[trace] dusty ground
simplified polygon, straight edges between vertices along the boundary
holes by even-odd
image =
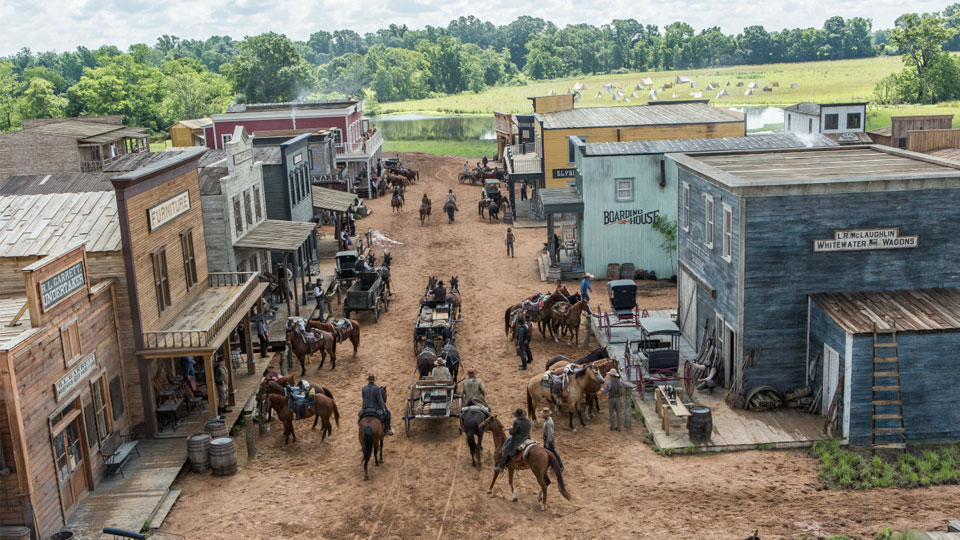
[[[421,182],[407,191],[411,203],[427,192],[438,209],[448,188],[454,188],[462,209],[453,225],[435,213],[432,222],[422,228],[417,221],[417,204],[410,204],[402,215],[391,215],[387,197],[372,201],[373,216],[358,223],[360,230],[370,227],[403,244],[392,246],[395,297],[378,325],[367,312],[358,316],[364,326],[359,357],[353,360],[344,352],[335,372],[309,367],[308,380],[331,388],[343,417],[330,445],[322,443],[307,421],[297,424],[298,442],[284,447],[278,423],[258,443],[258,456],[249,463],[239,436],[241,472],[227,479],[185,472],[178,484],[182,495],[162,528],[194,538],[400,539],[481,538],[653,538],[740,539],[757,527],[765,539],[841,533],[870,535],[882,527],[932,529],[957,516],[960,487],[858,492],[826,491],[816,477],[816,462],[801,451],[760,451],[689,457],[660,457],[643,442],[645,429],[613,433],[606,428],[606,412],[587,429],[573,434],[558,425],[557,446],[566,466],[565,480],[574,500],[566,502],[551,485],[549,511],[538,511],[535,480],[526,470],[518,476],[519,503],[510,502],[506,479],[499,480],[493,498],[484,493],[491,478],[492,438],[486,437],[483,468],[472,468],[466,445],[453,419],[418,422],[407,439],[399,419],[413,371],[412,332],[419,299],[429,275],[460,276],[464,320],[458,342],[466,366],[477,366],[488,390],[488,402],[501,414],[523,405],[525,382],[534,372],[517,372],[518,359],[502,332],[502,313],[506,306],[547,285],[539,282],[535,258],[545,238],[544,229],[520,230],[516,258],[506,258],[503,240],[505,225],[478,221],[476,206],[479,188],[455,183],[461,160],[406,154],[405,163],[420,170]],[[397,436],[386,438],[385,464],[371,469],[371,481],[363,481],[356,422],[361,387],[368,372],[374,372],[387,387]],[[537,367],[556,353],[578,357],[587,351],[545,341],[536,336],[532,347]],[[661,289],[640,298],[641,307],[655,309],[675,307],[675,289]],[[603,283],[596,283],[593,304],[603,303]]]

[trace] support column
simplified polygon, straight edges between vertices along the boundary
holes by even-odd
[[[212,419],[217,419],[219,415],[218,412],[218,392],[214,377],[213,353],[209,353],[202,356],[206,374],[205,376],[207,389],[208,403],[210,414]]]
[[[300,303],[299,292],[297,286],[297,276],[294,274],[292,282],[293,292],[292,296],[295,301],[295,305],[294,309],[296,316],[300,316]],[[291,263],[296,257],[296,252],[292,253],[288,253],[288,257],[291,259]],[[295,264],[292,268],[296,268]]]
[[[253,343],[251,318],[249,309],[243,320],[243,324],[245,340],[244,346],[245,348],[247,359],[247,375],[256,375],[256,367]]]
[[[143,413],[147,438],[156,438],[156,427],[155,399],[151,382],[149,366],[149,359],[140,356],[136,356],[137,363]]]
[[[227,396],[227,405],[232,406],[236,405],[236,396],[235,381],[230,342],[229,335],[221,346],[221,352],[227,369],[228,377],[227,383],[228,387]]]
[[[309,259],[309,253],[310,249],[309,244],[309,239],[302,244],[300,249],[302,265],[300,268],[299,276],[301,289],[301,295],[302,299],[300,303],[306,305],[307,303],[307,289],[305,279],[310,266]]]
[[[282,252],[283,254],[280,274],[277,280],[284,284],[284,289],[286,293],[286,299],[287,315],[288,317],[292,316],[290,298],[291,296],[290,291],[291,285],[287,279],[286,268],[287,270],[287,256],[286,252]]]
[[[554,221],[554,214],[550,213],[546,214],[547,222],[547,248],[551,264],[558,264],[554,247],[554,238],[555,234]]]

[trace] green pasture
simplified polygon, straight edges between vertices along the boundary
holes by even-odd
[[[465,141],[447,140],[384,140],[383,151],[388,152],[415,152],[438,155],[469,157],[493,156],[496,152],[496,143],[492,140],[469,140]]]

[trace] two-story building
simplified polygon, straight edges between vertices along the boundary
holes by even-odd
[[[827,135],[841,143],[855,143],[872,142],[865,134],[866,118],[866,102],[821,104],[806,102],[801,103],[784,108],[784,133],[807,134],[822,134]]]
[[[291,139],[307,134],[308,170],[312,184],[333,188],[337,184],[342,184],[345,190],[345,184],[341,170],[337,165],[335,131],[330,129],[299,129],[295,130],[261,131],[251,134],[257,145],[279,145]]]
[[[699,344],[705,330],[717,340],[726,380],[743,377],[746,390],[766,384],[783,393],[806,385],[820,395],[821,412],[834,414],[843,437],[853,444],[880,443],[904,435],[907,440],[952,439],[960,438],[960,407],[948,392],[936,391],[960,385],[960,369],[955,352],[960,344],[960,247],[956,241],[960,212],[960,164],[884,146],[668,155],[677,165],[681,199],[678,232],[679,254],[679,318],[686,338]],[[763,348],[757,365],[744,367],[743,359]],[[888,343],[875,348],[874,341]]]

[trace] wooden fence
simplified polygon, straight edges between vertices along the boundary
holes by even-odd
[[[908,150],[916,152],[927,152],[947,148],[960,148],[960,129],[937,129],[935,130],[912,130],[908,132]]]

